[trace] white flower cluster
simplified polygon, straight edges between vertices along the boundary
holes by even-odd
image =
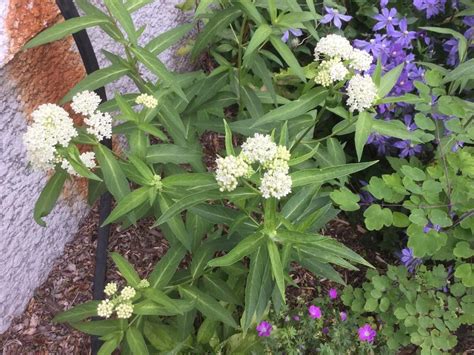
[[[57,146],[67,147],[73,137],[77,136],[78,133],[74,127],[73,121],[67,112],[62,108],[54,104],[42,104],[32,113],[33,123],[28,128],[23,137],[23,141],[27,150],[27,156],[34,169],[39,170],[48,170],[53,168],[55,164],[62,160],[58,157]]]
[[[136,103],[144,106],[147,108],[153,109],[154,108],[158,105],[158,102],[156,98],[148,94],[140,94],[135,100]]]
[[[368,75],[364,75],[356,74],[349,82],[347,88],[347,92],[348,96],[347,103],[351,112],[354,112],[355,110],[359,111],[359,112],[371,107],[377,98],[377,88],[371,77]]]
[[[220,157],[216,160],[217,165],[216,172],[216,179],[221,191],[232,191],[237,187],[238,183],[237,179],[246,175],[249,169],[249,165],[245,162],[242,156],[237,157],[233,156],[229,156],[224,158]]]
[[[134,307],[131,301],[137,294],[135,289],[131,286],[127,286],[123,288],[119,295],[117,294],[118,290],[118,285],[114,282],[109,282],[104,289],[104,293],[109,297],[114,297],[111,299],[108,298],[100,302],[97,308],[97,315],[106,318],[112,317],[114,310],[118,318],[125,319],[132,317]],[[145,279],[140,281],[138,288],[145,288],[150,286],[149,282]]]
[[[252,137],[248,138],[242,145],[242,150],[239,156],[230,156],[223,158],[219,157],[217,160],[216,179],[221,191],[232,191],[238,186],[238,178],[243,177],[249,177],[253,174],[252,163],[257,163],[265,170],[259,190],[264,198],[274,197],[279,199],[287,195],[291,192],[292,180],[288,174],[289,170],[288,162],[290,159],[290,152],[283,146],[279,146],[273,142],[271,136],[257,133]]]
[[[96,167],[95,157],[95,153],[93,152],[85,152],[80,154],[80,158],[82,162],[88,169],[92,169]],[[80,176],[74,169],[70,163],[70,162],[64,159],[61,163],[61,167],[67,171],[70,175],[79,176]]]
[[[314,79],[317,84],[327,87],[335,83],[350,79],[347,88],[348,99],[347,103],[351,112],[364,110],[372,106],[377,97],[377,88],[370,76],[361,74],[370,69],[373,59],[371,55],[367,52],[359,49],[353,48],[348,40],[341,36],[334,34],[330,34],[319,41],[316,46],[315,51],[315,57],[316,61],[322,60],[318,66],[318,70]]]
[[[87,132],[95,136],[99,141],[105,138],[111,138],[112,134],[112,116],[108,113],[103,113],[97,110],[101,100],[99,96],[94,92],[88,91],[84,91],[77,94],[73,97],[71,106],[74,111],[85,116],[84,122],[87,126]]]

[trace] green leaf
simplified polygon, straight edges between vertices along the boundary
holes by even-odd
[[[125,31],[131,43],[136,44],[138,39],[138,36],[134,26],[132,18],[130,14],[127,10],[122,0],[104,0],[105,4],[113,18],[117,20]]]
[[[471,257],[474,256],[474,250],[470,248],[470,247],[469,243],[465,241],[462,241],[457,243],[453,251],[454,255],[459,258],[464,258],[466,259]]]
[[[268,264],[268,255],[267,248],[262,245],[255,250],[251,257],[249,273],[248,274],[245,291],[245,306],[241,322],[244,332],[247,331],[250,326],[254,321],[258,322],[263,315],[265,311],[273,289],[271,279],[271,267],[269,262]]]
[[[407,165],[405,165],[401,167],[401,172],[406,176],[414,180],[415,181],[422,181],[426,179],[426,174],[421,169]]]
[[[272,267],[272,273],[275,280],[282,299],[285,303],[285,292],[284,269],[282,264],[280,256],[280,252],[275,242],[271,240],[267,240],[267,244],[268,252],[270,258],[270,262]]]
[[[126,340],[133,354],[141,355],[145,355],[149,354],[145,341],[142,334],[135,326],[132,326],[127,329],[126,334]]]
[[[235,155],[235,153],[233,145],[233,141],[232,132],[226,120],[224,118],[225,137],[225,146],[227,155]]]
[[[266,235],[262,233],[258,232],[250,235],[237,244],[230,252],[223,256],[212,260],[207,264],[211,267],[217,267],[228,266],[233,264],[239,261],[244,257],[250,254],[260,246],[266,239]]]
[[[373,162],[356,163],[341,165],[333,166],[320,169],[308,169],[300,171],[295,172],[290,175],[292,179],[293,184],[293,188],[310,184],[319,184],[338,178],[363,170],[377,163],[379,161],[371,161]]]
[[[265,20],[253,3],[249,0],[240,0],[235,4],[239,7],[258,25],[265,23]]]
[[[108,84],[117,79],[129,73],[129,68],[119,64],[112,64],[111,66],[101,69],[95,71],[89,74],[82,80],[71,89],[60,101],[61,105],[71,100],[74,95],[82,91],[86,90],[93,91]]]
[[[193,149],[189,147],[182,147],[177,145],[171,144],[156,144],[149,147],[147,152],[146,157],[147,162],[155,164],[156,163],[167,164],[165,163],[181,164],[190,163],[197,164],[202,164],[202,156],[200,151]]]
[[[341,189],[337,190],[333,190],[330,194],[331,199],[337,204],[339,205],[342,210],[347,211],[357,211],[360,207],[358,203],[360,200],[360,195],[355,194],[346,187],[342,187]]]
[[[35,37],[25,44],[24,48],[31,48],[48,43],[55,41],[84,29],[98,25],[107,24],[111,22],[101,17],[87,15],[83,16],[74,18],[58,23],[51,27],[41,32]]]
[[[469,80],[474,78],[474,59],[471,59],[459,65],[451,71],[448,72],[443,81],[443,83],[446,83],[451,82],[457,80]]]
[[[160,289],[166,286],[175,274],[176,271],[180,263],[184,257],[186,253],[186,249],[181,245],[176,245],[170,247],[166,253],[155,266],[152,272],[149,277],[150,287],[156,289]]]
[[[110,255],[118,269],[123,278],[127,281],[127,283],[133,287],[137,287],[140,282],[140,278],[138,274],[135,270],[133,266],[123,256],[113,251]]]
[[[117,220],[129,212],[137,208],[143,204],[148,200],[149,194],[154,187],[145,186],[140,188],[133,191],[121,199],[111,213],[103,223],[102,226],[109,224]]]
[[[242,85],[240,91],[243,103],[250,115],[254,119],[259,119],[264,113],[264,111],[260,100],[253,89],[246,85]]]
[[[122,340],[123,336],[123,332],[115,332],[113,337],[112,338],[108,338],[102,345],[99,349],[97,355],[111,355],[114,351],[114,350],[118,348]]]
[[[241,10],[234,6],[232,6],[220,11],[213,16],[206,25],[203,30],[198,36],[195,43],[190,56],[194,59],[200,54],[216,35],[217,35],[235,19],[241,14]]]
[[[364,147],[367,141],[372,129],[372,124],[374,120],[371,114],[366,111],[360,113],[356,122],[355,140],[355,144],[358,160],[360,162],[362,155]]]
[[[395,85],[399,78],[404,66],[404,62],[388,72],[381,78],[379,87],[378,88],[378,96],[379,98],[383,98],[388,94],[389,94],[392,89]]]
[[[187,231],[183,222],[181,216],[177,215],[172,217],[167,220],[167,225],[171,231],[173,235],[171,236],[167,236],[169,240],[173,237],[180,241],[186,248],[187,250],[191,251],[193,242],[191,235]],[[172,200],[165,195],[161,193],[158,197],[159,205],[162,215],[164,211],[168,211],[173,205]],[[155,214],[157,217],[158,215],[156,212]]]
[[[232,304],[241,304],[241,303],[234,290],[231,289],[229,285],[217,276],[209,275],[203,275],[203,283],[209,294],[211,294],[219,300]]]
[[[302,115],[313,109],[324,101],[328,93],[327,89],[321,88],[316,88],[303,95],[298,99],[270,111],[259,119],[250,127],[253,128],[258,127],[270,123],[277,123],[281,121],[285,121]]]
[[[257,29],[253,35],[252,34],[251,39],[248,45],[243,58],[245,60],[249,58],[253,52],[259,48],[263,43],[267,41],[272,32],[272,29],[269,25],[265,24],[261,24]]]
[[[159,35],[155,38],[150,41],[145,47],[146,50],[156,55],[161,53],[168,48],[179,41],[186,34],[193,28],[193,24],[188,23],[176,27]]]
[[[113,319],[115,320],[103,320],[87,322],[77,322],[71,323],[72,327],[82,332],[87,334],[99,336],[103,336],[111,333],[120,331],[124,330],[124,324],[126,324],[126,320]]]
[[[282,41],[280,37],[271,35],[270,37],[270,41],[274,47],[293,72],[305,83],[306,79],[303,68],[300,65],[297,59],[293,53],[287,45]]]
[[[390,121],[380,120],[382,119],[377,119],[372,121],[372,130],[382,135],[393,137],[405,140],[410,140],[414,142],[421,143],[421,141],[417,134],[417,131],[409,131],[405,125],[400,121],[394,120]]]
[[[185,94],[181,88],[173,75],[169,72],[164,64],[154,55],[145,49],[140,47],[132,47],[131,50],[136,55],[138,60],[146,66],[152,73],[156,75],[165,83],[177,94],[185,101],[188,102],[188,100]]]
[[[106,185],[111,194],[115,197],[118,201],[130,193],[130,188],[127,180],[119,164],[115,158],[113,153],[110,149],[103,145],[99,143],[94,149],[96,156],[100,166],[103,173],[103,178]]]
[[[136,11],[146,5],[152,2],[154,0],[127,0],[125,4],[126,10],[131,13],[135,12]]]
[[[371,231],[374,230],[379,230],[383,228],[383,226],[390,226],[393,222],[393,218],[391,210],[387,208],[381,208],[378,204],[372,205],[364,211],[365,223],[367,229]]]
[[[94,301],[89,301],[74,307],[66,311],[60,313],[55,316],[52,321],[59,323],[70,322],[68,323],[77,322],[93,316],[97,316],[97,307],[100,301]]]
[[[201,191],[196,193],[186,196],[182,198],[176,202],[170,207],[164,211],[162,211],[162,214],[153,226],[158,226],[166,222],[171,218],[181,212],[191,207],[207,200],[216,199],[221,198],[221,193],[217,191]]]
[[[203,315],[209,318],[214,320],[219,321],[233,328],[237,328],[238,326],[233,317],[231,313],[212,297],[209,295],[192,286],[179,286],[179,291],[182,297],[190,299],[195,301],[196,307]]]
[[[51,177],[46,185],[43,189],[38,199],[35,204],[34,211],[34,221],[45,228],[46,224],[42,219],[42,217],[47,216],[51,212],[55,205],[57,200],[61,193],[64,184],[68,175],[65,171],[58,171]]]

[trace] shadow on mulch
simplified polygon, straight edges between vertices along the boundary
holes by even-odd
[[[65,325],[52,323],[52,319],[57,313],[92,299],[92,289],[95,260],[95,255],[98,214],[96,206],[85,219],[74,239],[65,246],[64,253],[56,262],[48,278],[35,292],[23,314],[15,318],[10,327],[4,334],[0,335],[0,354],[7,355],[30,354],[90,354],[90,337]],[[113,230],[110,239],[109,250],[117,252],[125,256],[134,265],[141,276],[145,277],[168,248],[168,244],[158,231],[149,229],[153,222],[149,220],[144,220],[137,226],[123,231]],[[109,258],[108,271],[109,280],[115,280],[120,284],[124,283]]]

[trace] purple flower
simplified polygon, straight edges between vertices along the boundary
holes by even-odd
[[[299,37],[303,35],[303,33],[301,29],[294,29],[290,28],[290,29],[285,31],[282,36],[281,39],[283,42],[287,43],[289,39],[290,33],[295,37]]]
[[[401,158],[410,157],[415,155],[421,153],[422,149],[422,146],[420,145],[413,144],[411,141],[407,140],[403,140],[393,143],[393,146],[399,149],[400,149],[399,156]]]
[[[397,12],[398,11],[394,8],[389,9],[385,8],[383,8],[380,14],[378,14],[374,17],[378,22],[374,25],[373,30],[376,31],[386,28],[389,32],[394,30],[394,25],[398,25],[399,21],[397,17],[396,18]]]
[[[437,224],[432,224],[432,223],[430,220],[427,225],[424,226],[423,231],[425,233],[427,233],[431,231],[432,230],[436,230],[434,231],[439,232],[441,230],[441,226]]]
[[[322,329],[322,333],[326,335],[329,333],[329,328],[328,327],[325,327]]]
[[[319,319],[322,317],[322,313],[320,307],[319,307],[312,305],[308,308],[308,311],[311,318],[315,319]]]
[[[329,298],[333,300],[337,298],[338,294],[337,290],[335,288],[331,288],[328,292]]]
[[[464,142],[460,141],[459,141],[455,142],[455,143],[451,149],[452,152],[456,152],[461,148],[464,146]]]
[[[451,38],[443,43],[443,49],[448,53],[447,64],[452,66],[456,66],[458,62],[458,40],[454,38]]]
[[[389,141],[388,137],[381,135],[377,133],[371,133],[367,141],[367,144],[371,144],[376,146],[378,155],[382,156],[386,154],[387,148],[388,144],[389,146]]]
[[[444,11],[446,3],[446,0],[414,0],[413,5],[420,11],[425,11],[427,19],[430,19],[431,17],[435,16]]]
[[[347,313],[343,311],[340,312],[340,317],[341,321],[346,321],[347,319]]]
[[[322,18],[320,22],[324,24],[328,23],[333,22],[336,27],[340,29],[342,27],[342,23],[341,21],[347,22],[351,20],[352,16],[342,14],[336,9],[330,8],[325,6],[326,15]]]
[[[297,315],[295,315],[292,317],[294,321],[299,321],[300,319],[301,318]]]
[[[273,328],[271,324],[265,321],[262,321],[256,328],[256,329],[258,332],[258,336],[263,337],[269,337]]]
[[[407,20],[408,19],[404,18],[399,22],[399,31],[395,30],[391,31],[389,31],[389,35],[394,38],[396,39],[396,43],[397,43],[404,47],[408,47],[411,46],[411,41],[415,39],[416,37],[416,32],[412,31],[409,31],[408,28]]]
[[[381,8],[385,8],[387,5],[389,1],[390,0],[381,0],[380,2],[380,6]]]
[[[471,27],[473,27],[474,25],[474,16],[467,16],[463,18],[463,23],[468,26]]]
[[[416,268],[421,264],[422,264],[422,260],[420,258],[416,258],[413,254],[413,250],[410,248],[406,248],[402,249],[398,256],[399,256],[400,260],[410,273],[413,273]]]
[[[376,336],[376,331],[367,323],[358,329],[358,334],[360,341],[371,342],[373,342]]]

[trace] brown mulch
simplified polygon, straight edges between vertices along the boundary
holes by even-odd
[[[52,323],[52,319],[55,314],[92,299],[92,289],[95,260],[95,255],[98,214],[96,206],[83,222],[81,227],[74,239],[65,246],[64,253],[56,262],[48,278],[35,292],[23,314],[15,318],[10,327],[5,333],[0,335],[0,354],[8,355],[29,354],[90,354],[90,337],[65,325]],[[115,229],[111,232],[109,250],[117,252],[125,256],[135,267],[139,274],[143,277],[149,273],[157,261],[166,251],[168,246],[166,241],[156,229],[151,230],[152,221],[144,219],[138,226],[122,231]],[[110,279],[123,283],[109,259],[109,268],[108,275]]]

